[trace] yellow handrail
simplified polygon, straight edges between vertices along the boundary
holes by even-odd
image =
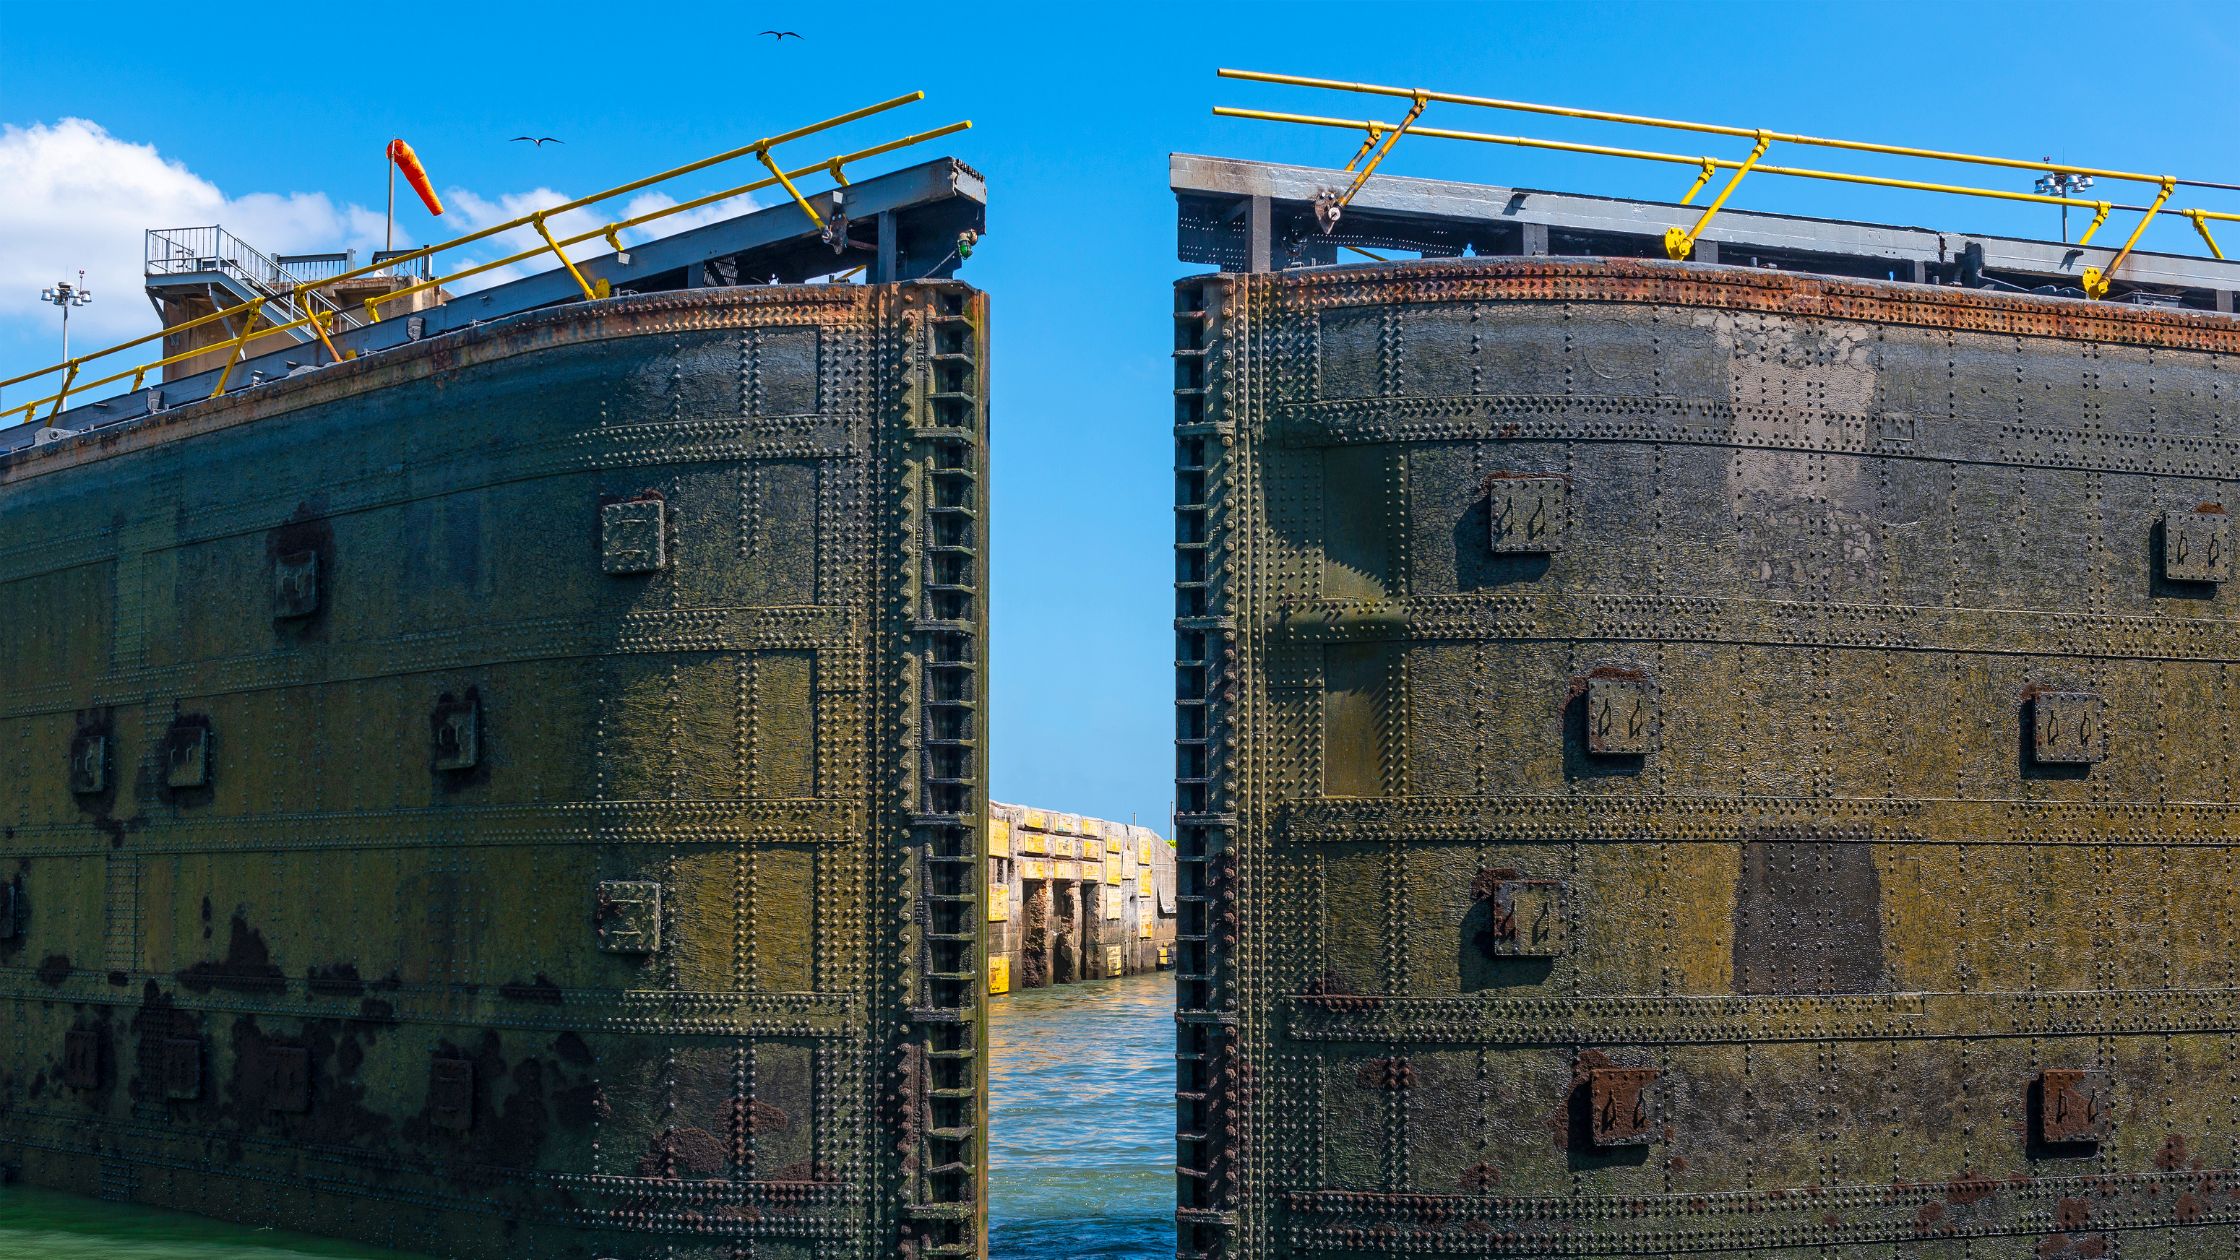
[[[725,200],[778,186],[774,176],[730,188],[561,239],[558,243],[562,248],[603,236],[613,243],[614,232]],[[510,255],[366,299],[365,306],[376,319],[378,305],[390,303],[437,286],[501,268],[550,251],[538,245]],[[972,124],[967,120],[885,143],[790,172],[793,177],[802,178],[838,163],[857,162],[969,129]]]
[[[2168,206],[2177,187],[2237,191],[2240,184],[2040,160],[2036,161],[1551,105],[1413,88],[1222,68],[1223,78],[1408,99],[1412,104],[1404,121],[1352,120],[1216,106],[1215,115],[1361,130],[1367,137],[1346,168],[1349,173],[1374,148],[1380,163],[1402,133],[1697,166],[1699,174],[1680,202],[1689,205],[1719,170],[1733,171],[1733,177],[1690,229],[1669,228],[1664,239],[1669,255],[1683,259],[1747,172],[1755,172],[1893,188],[2086,208],[2096,213],[2077,245],[2086,245],[2113,210],[2137,211],[2141,217],[2126,242],[2103,267],[2086,266],[2081,285],[2093,299],[2106,296],[2111,277],[2136,246],[2146,226],[2159,213],[2185,216],[2216,257],[2223,257],[2206,223],[2240,221],[2240,213]],[[2151,204],[2144,206],[1937,182],[1766,164],[1760,160],[1775,143],[2150,184],[2157,190]],[[1741,161],[1431,127],[1418,122],[1428,103],[1442,103],[1753,140],[1752,153]],[[1318,197],[1315,212],[1327,232],[1366,181],[1366,170],[1345,189]]]
[[[1716,124],[1710,124],[1408,88],[1222,68],[1219,77],[1266,83],[1329,89],[1490,108],[1751,139],[1765,133],[1774,142],[2003,167],[2036,172],[2060,172],[2159,185],[2166,176],[2063,163],[2024,160],[1832,138]],[[2177,185],[2231,191],[2240,189],[2240,184],[2215,181],[2175,179]]]
[[[565,252],[567,247],[602,236],[620,248],[618,233],[659,219],[779,185],[822,226],[821,222],[793,182],[824,172],[844,186],[843,166],[970,129],[971,121],[961,121],[785,171],[770,160],[769,151],[776,146],[924,99],[924,92],[914,92],[769,137],[706,158],[493,225],[331,277],[294,286],[290,294],[296,309],[307,310],[304,293],[358,277],[385,271],[527,226],[542,235],[545,243],[500,259],[451,272],[366,300],[369,316],[377,319],[379,305],[547,253],[555,256],[588,297],[602,295],[583,276]],[[148,373],[190,359],[225,350],[229,356],[212,396],[221,393],[250,341],[309,327],[333,355],[334,348],[316,311],[286,323],[257,324],[270,295],[259,297],[39,369],[0,380],[1,388],[60,372],[63,378],[57,393],[0,410],[0,420],[20,414],[24,423],[35,421],[40,407],[51,405],[50,415],[58,414],[69,397],[129,378],[138,389]],[[774,172],[772,176],[623,219],[558,240],[544,225],[547,219],[751,154]],[[80,384],[76,382],[84,365],[148,343],[237,316],[246,315],[238,333],[227,339],[166,356]]]
[[[1695,184],[1680,201],[1687,205],[1718,170],[1739,170],[1745,163],[1730,159],[1423,126],[1419,124],[1408,129],[1413,136],[1462,140],[1590,155],[1606,156],[1703,167]],[[1856,184],[1945,193],[2060,206],[2144,210],[2142,206],[2119,206],[2103,201],[1761,163],[1752,167],[1753,172]],[[1365,129],[1381,135],[1396,125],[1376,120],[1356,120],[1229,107],[1215,107],[1215,115],[1345,129]],[[2240,220],[2240,215],[2203,212],[2206,218]]]

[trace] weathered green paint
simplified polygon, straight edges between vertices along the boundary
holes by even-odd
[[[2222,550],[2240,440],[2240,327],[2227,317],[1682,265],[1540,259],[1408,264],[1186,281],[1177,310],[1182,1253],[1193,1256],[1808,1254],[1835,1257],[2227,1257],[2240,1248],[2240,896],[2232,734],[2240,709],[2240,632]]]
[[[962,285],[715,289],[568,306],[365,358],[21,456],[0,467],[0,743],[14,769],[0,795],[0,875],[20,905],[0,945],[0,1158],[32,1182],[454,1256],[793,1260],[978,1254],[984,1246],[980,955],[984,858],[985,306]]]

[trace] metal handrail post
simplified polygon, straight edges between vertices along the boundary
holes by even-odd
[[[2088,296],[2096,300],[2104,298],[2110,289],[2112,276],[2128,256],[2140,238],[2149,222],[2173,193],[2175,180],[2165,178],[2155,200],[2138,222],[2120,250],[2104,269],[2088,266],[2083,273],[2083,286]]]
[[[551,234],[545,223],[546,214],[538,213],[532,217],[532,223],[539,235],[543,237],[552,252],[582,291],[586,300],[594,300],[601,296],[585,278]]]
[[[1768,150],[1771,141],[1769,133],[1761,131],[1750,155],[1736,170],[1720,193],[1705,209],[1694,225],[1685,231],[1673,226],[1666,230],[1664,241],[1669,257],[1676,261],[1686,259],[1692,252],[1697,239],[1731,195],[1745,176],[1753,169]]]
[[[223,393],[231,372],[238,363],[250,340],[257,335],[256,324],[266,300],[260,296],[251,303],[252,308],[245,319],[241,331],[234,339],[229,357],[209,397],[215,398]]]

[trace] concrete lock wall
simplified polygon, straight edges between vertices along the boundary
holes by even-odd
[[[1152,829],[1023,806],[990,803],[988,869],[988,980],[990,993],[1149,972],[1169,965],[1175,934],[1175,866],[1172,846]]]

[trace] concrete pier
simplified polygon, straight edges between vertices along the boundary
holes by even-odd
[[[1153,829],[1023,806],[990,803],[988,976],[990,993],[1133,974],[1169,966],[1176,928],[1174,850]]]

